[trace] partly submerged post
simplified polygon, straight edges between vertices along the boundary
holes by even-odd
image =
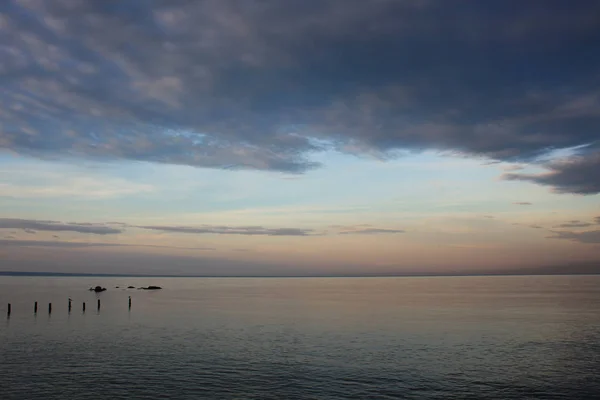
[[[100,299],[98,299],[97,302],[97,309],[100,310],[101,304]]]
[[[34,304],[34,313],[37,313],[38,309],[38,304],[37,300]]]
[[[131,309],[132,303],[131,295],[130,297],[129,295],[128,304],[129,309]]]
[[[68,311],[70,314],[72,307],[72,301],[70,297],[68,300]]]
[[[52,303],[49,303],[48,308],[48,313],[51,314],[52,310]]]
[[[7,315],[10,316],[11,312],[11,303],[8,303],[7,311]]]
[[[87,303],[83,302],[82,311],[85,312],[86,308],[86,304]]]

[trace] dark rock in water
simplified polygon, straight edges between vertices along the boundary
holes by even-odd
[[[133,286],[129,286],[126,288],[131,289],[135,289],[135,287]]]
[[[119,288],[119,286],[115,286],[115,288]]]
[[[97,286],[93,288],[88,289],[91,291],[98,292],[96,293],[101,292],[108,290],[105,288],[100,287],[102,286]]]
[[[162,287],[156,286],[150,286],[146,287],[139,288],[141,289],[146,290],[157,290],[162,289]]]

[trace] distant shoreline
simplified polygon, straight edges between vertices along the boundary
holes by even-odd
[[[466,273],[430,274],[425,273],[405,274],[339,275],[177,275],[163,274],[159,275],[141,274],[113,274],[91,273],[71,273],[49,272],[36,272],[0,271],[0,277],[4,276],[17,277],[86,277],[109,278],[383,278],[406,277],[459,277],[526,276],[573,276],[600,275],[600,272],[594,272],[590,271],[584,272],[514,272],[496,273]]]

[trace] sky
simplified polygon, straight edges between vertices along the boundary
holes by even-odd
[[[349,275],[507,273],[560,267],[566,273],[583,265],[600,266],[600,2],[584,0],[477,1],[409,0],[7,0],[0,2],[0,271],[198,275]]]

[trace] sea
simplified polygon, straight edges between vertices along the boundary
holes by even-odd
[[[343,278],[176,278],[110,277],[4,277],[0,277],[0,399],[465,399],[600,399],[600,276],[502,276]],[[89,292],[90,287],[100,285],[108,289],[101,293]],[[150,284],[164,289],[153,291],[136,289]],[[12,314],[6,315],[9,302]]]

